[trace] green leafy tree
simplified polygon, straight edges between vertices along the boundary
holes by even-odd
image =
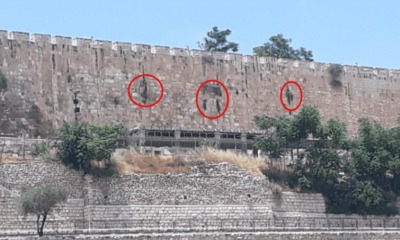
[[[202,49],[207,51],[226,52],[230,51],[235,52],[239,51],[238,50],[238,43],[230,42],[226,38],[231,34],[231,30],[228,29],[224,30],[218,30],[218,26],[217,28],[216,26],[212,28],[212,31],[207,32],[207,37],[203,39],[203,42],[198,42],[198,46]]]
[[[307,156],[312,177],[321,183],[326,183],[330,180],[332,183],[337,182],[338,175],[341,168],[340,163],[340,158],[337,153],[331,150],[327,149],[323,149],[316,147],[307,152]]]
[[[67,195],[65,191],[59,188],[50,186],[45,186],[35,189],[31,190],[22,194],[22,208],[25,215],[30,214],[35,214],[37,217],[37,233],[39,236],[43,236],[43,229],[48,215],[56,204],[66,201]]]
[[[322,140],[327,141],[329,141],[329,147],[342,148],[340,147],[347,148],[348,148],[347,144],[349,144],[346,137],[347,133],[346,127],[345,123],[337,119],[331,119],[324,125],[320,125],[316,132],[316,137],[318,137]]]
[[[338,119],[331,119],[324,124],[320,123],[320,116],[318,110],[314,107],[304,106],[299,113],[291,118],[256,117],[255,121],[259,128],[266,130],[271,134],[267,137],[261,137],[256,140],[256,147],[269,153],[270,157],[278,159],[293,147],[296,147],[297,142],[306,138],[311,134],[316,138],[311,145],[306,145],[303,154],[299,154],[297,159],[291,165],[291,170],[288,176],[278,176],[270,171],[264,171],[276,179],[285,179],[290,187],[298,187],[303,190],[310,190],[320,192],[326,197],[328,212],[339,213],[383,214],[390,215],[399,213],[396,205],[397,197],[400,193],[400,127],[386,129],[377,124],[371,124],[367,119],[361,119],[357,138],[353,140],[346,139],[346,125]],[[341,159],[338,152],[343,152],[351,153],[349,157]],[[278,174],[287,174],[279,171]]]
[[[298,139],[305,139],[311,134],[315,136],[318,132],[316,131],[318,130],[320,125],[321,125],[319,112],[318,111],[316,107],[308,106],[304,106],[301,110],[298,115],[295,116],[292,121],[293,127],[291,128],[296,129],[295,138]]]
[[[254,53],[258,56],[272,57],[292,59],[296,60],[300,60],[313,61],[313,55],[311,51],[307,50],[303,47],[298,49],[294,49],[290,45],[292,40],[284,38],[282,34],[278,34],[269,38],[269,42],[266,43],[262,46],[256,47],[253,49]]]
[[[357,183],[355,188],[352,192],[354,200],[354,204],[357,209],[359,209],[360,213],[364,213],[365,214],[373,211],[375,209],[373,208],[378,208],[379,206],[384,200],[383,196],[378,187],[374,185],[371,181],[361,181]]]
[[[307,177],[303,175],[304,176],[299,177],[298,180],[298,185],[300,189],[305,190],[311,189],[312,185],[312,181],[310,181]]]
[[[60,129],[58,135],[61,141],[57,146],[57,156],[62,162],[64,164],[76,170],[82,170],[86,175],[94,172],[98,172],[93,162],[102,163],[107,167],[110,168],[115,166],[111,162],[111,156],[117,146],[117,139],[121,132],[121,128],[116,126],[110,125],[98,126],[85,123],[65,123]]]
[[[255,121],[258,127],[264,130],[272,131],[274,132],[273,136],[265,138],[258,138],[255,145],[257,148],[265,151],[269,153],[271,158],[277,158],[281,156],[284,152],[283,148],[289,143],[297,142],[308,137],[310,133],[311,134],[317,134],[320,124],[320,118],[318,110],[314,107],[306,106],[300,110],[299,114],[291,118],[283,117],[275,118],[266,116],[260,117],[256,117]]]

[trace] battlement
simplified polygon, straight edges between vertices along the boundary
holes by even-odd
[[[359,118],[367,118],[380,123],[387,128],[397,125],[398,111],[397,101],[400,101],[400,69],[388,69],[343,65],[339,87],[332,86],[333,77],[328,70],[333,64],[229,53],[205,51],[194,49],[101,40],[95,40],[91,38],[73,38],[66,36],[53,36],[46,34],[33,34],[0,30],[0,69],[5,76],[11,79],[4,106],[12,106],[19,100],[18,107],[3,111],[8,115],[0,121],[0,132],[20,134],[19,121],[25,124],[27,129],[36,129],[36,119],[23,117],[29,112],[33,112],[31,104],[37,104],[42,116],[41,136],[51,136],[51,131],[47,132],[48,123],[53,123],[53,129],[57,129],[65,121],[70,121],[73,115],[69,89],[80,89],[82,120],[98,124],[102,123],[119,122],[131,128],[141,124],[147,128],[174,129],[215,130],[238,132],[249,132],[257,129],[253,117],[262,115],[275,116],[289,115],[280,102],[280,89],[287,80],[298,81],[304,94],[304,100],[301,106],[312,105],[319,107],[322,119],[339,118],[346,122],[351,136],[356,135]],[[203,81],[216,78],[225,84],[231,100],[226,112],[218,121],[209,121],[199,114],[196,103],[196,91]],[[160,103],[156,107],[139,111],[139,107],[130,102],[126,94],[126,88],[130,80],[144,70],[160,79],[163,85],[165,93]],[[201,106],[212,115],[217,112],[220,103],[211,96],[203,96]],[[36,136],[30,132],[31,138]],[[21,102],[33,102],[28,104]]]
[[[245,64],[267,64],[267,63],[284,67],[297,68],[304,68],[322,72],[327,70],[331,64],[327,63],[311,62],[286,59],[278,59],[267,57],[259,57],[252,55],[245,55],[233,53],[209,52],[196,49],[179,48],[164,46],[152,46],[144,44],[140,44],[123,42],[114,42],[106,40],[95,40],[84,38],[75,38],[60,36],[52,36],[45,34],[31,34],[24,32],[12,31],[8,33],[6,30],[0,30],[0,37],[10,40],[25,42],[33,42],[40,45],[47,44],[59,45],[61,44],[73,46],[79,49],[96,48],[112,49],[114,51],[138,52],[144,54],[157,54],[177,56],[206,57],[212,57],[216,59],[241,62]],[[379,68],[349,65],[343,65],[345,74],[358,74],[362,77],[367,78],[383,80],[396,79],[400,79],[400,69],[393,69]]]

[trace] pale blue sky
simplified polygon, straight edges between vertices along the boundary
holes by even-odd
[[[208,0],[196,1],[160,0],[124,1],[120,0],[106,1],[101,0],[93,1],[76,0],[62,1],[26,1],[10,0],[1,2],[0,29],[11,31],[20,31],[77,37],[92,37],[97,39],[186,48],[197,48],[197,42],[214,26],[224,29],[228,28],[232,30],[231,41],[239,42],[239,53],[252,55],[252,48],[263,44],[270,36],[280,33],[293,40],[292,44],[295,48],[302,46],[313,51],[315,61],[354,65],[391,68],[400,68],[400,1],[390,0],[278,0],[242,1],[232,0],[226,1]]]

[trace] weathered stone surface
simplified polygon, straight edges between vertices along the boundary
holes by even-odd
[[[264,233],[264,232],[253,233],[245,232],[239,233],[224,232],[220,233],[192,233],[178,234],[174,233],[168,234],[138,234],[134,235],[124,234],[119,235],[111,234],[103,236],[93,235],[64,236],[34,237],[20,238],[28,240],[39,239],[69,240],[78,239],[95,239],[99,240],[120,239],[144,240],[146,239],[163,240],[167,239],[172,240],[205,240],[203,239],[212,240],[287,240],[363,240],[367,239],[378,240],[396,240],[400,238],[400,234],[395,232],[339,232],[335,233],[329,232],[286,232],[281,233],[271,232]]]
[[[29,41],[29,34],[12,32],[9,40],[6,32],[0,31],[0,69],[8,79],[9,89],[0,93],[0,133],[19,133],[23,130],[33,136],[53,135],[55,130],[65,121],[73,121],[74,117],[71,91],[80,90],[82,120],[98,123],[120,122],[131,128],[141,124],[146,127],[202,129],[212,125],[217,129],[232,130],[255,130],[253,119],[256,115],[280,116],[288,114],[280,104],[279,93],[281,86],[288,80],[295,80],[302,86],[304,93],[303,105],[316,105],[320,110],[324,120],[331,118],[340,118],[347,123],[350,134],[355,135],[358,118],[368,118],[389,127],[395,125],[399,113],[400,87],[400,70],[345,66],[342,78],[343,86],[336,89],[330,85],[329,64],[247,56],[232,54],[214,53],[192,50],[103,41],[93,41],[89,39],[74,39],[56,36],[50,39],[47,35],[33,35]],[[205,79],[220,79],[230,91],[230,102],[228,110],[222,118],[214,121],[205,119],[198,113],[195,103],[196,90]],[[130,102],[126,91],[129,81],[135,76],[142,73],[144,67],[145,72],[158,76],[164,86],[165,94],[160,104],[152,108],[141,109]],[[207,113],[214,116],[217,112],[216,97],[203,95],[200,104],[207,100]],[[295,89],[292,107],[298,102],[299,94]],[[222,109],[226,100],[226,96],[222,96],[219,102]]]
[[[20,192],[23,187],[32,187],[48,183],[64,187],[69,193],[69,201],[60,205],[49,215],[45,232],[50,234],[49,239],[91,239],[95,236],[99,239],[248,239],[365,239],[371,238],[392,240],[399,237],[398,233],[382,232],[366,232],[373,230],[398,231],[400,227],[400,215],[391,217],[324,214],[325,204],[321,194],[303,194],[291,192],[272,193],[270,184],[266,178],[251,176],[233,166],[226,164],[201,165],[191,174],[136,174],[114,177],[106,181],[86,176],[53,162],[27,162],[23,163],[0,164],[0,239],[16,239],[35,239],[36,216],[23,216],[20,210]]]

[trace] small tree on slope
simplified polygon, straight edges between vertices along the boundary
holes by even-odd
[[[66,201],[67,195],[65,191],[59,188],[48,186],[43,186],[45,187],[40,187],[36,189],[31,190],[27,192],[22,195],[22,208],[25,215],[30,214],[35,214],[37,217],[37,232],[40,237],[43,236],[43,230],[46,220],[47,216],[51,211],[56,204]]]

